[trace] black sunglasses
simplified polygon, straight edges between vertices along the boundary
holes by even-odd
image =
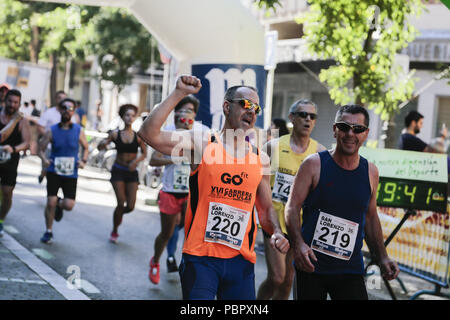
[[[306,119],[309,114],[311,120],[315,120],[317,118],[317,114],[313,113],[309,113],[304,111],[299,111],[297,112],[292,112],[291,114],[298,116],[304,119]]]
[[[69,106],[64,104],[65,105],[60,106],[60,109],[63,111],[74,111],[74,107],[73,106]]]
[[[351,125],[345,122],[336,122],[335,124],[337,128],[341,131],[345,133],[349,132],[350,128],[355,134],[358,134],[366,131],[367,129],[368,131],[368,127],[361,125]]]

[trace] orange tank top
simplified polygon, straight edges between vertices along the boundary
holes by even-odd
[[[258,149],[250,145],[250,149],[245,157],[239,159],[231,156],[227,153],[222,143],[217,136],[212,134],[202,156],[202,160],[197,169],[190,174],[189,185],[189,196],[185,219],[185,238],[183,253],[198,256],[205,256],[221,258],[231,258],[240,254],[248,261],[255,263],[257,258],[254,250],[257,228],[254,207],[257,189],[262,177],[262,167]]]

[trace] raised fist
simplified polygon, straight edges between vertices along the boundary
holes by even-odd
[[[176,88],[183,91],[185,95],[194,94],[198,93],[201,88],[202,87],[201,82],[197,77],[188,75],[182,75],[177,79]]]

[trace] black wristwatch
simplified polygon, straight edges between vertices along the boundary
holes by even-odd
[[[13,153],[16,153],[16,148],[17,147],[13,146],[12,145]]]

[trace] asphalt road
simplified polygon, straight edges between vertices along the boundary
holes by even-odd
[[[162,258],[161,271],[162,279],[158,287],[148,281],[148,264],[153,252],[153,242],[160,229],[158,207],[145,205],[145,199],[156,198],[156,190],[143,187],[139,189],[136,210],[125,217],[119,231],[120,236],[118,244],[113,244],[108,241],[112,226],[112,215],[116,202],[107,171],[103,173],[84,169],[78,181],[76,205],[71,212],[64,212],[64,217],[59,223],[55,222],[53,227],[54,241],[49,245],[41,243],[40,238],[45,231],[44,210],[46,199],[46,181],[38,185],[39,162],[34,157],[20,160],[19,173],[13,199],[13,205],[5,222],[6,230],[24,247],[34,254],[63,277],[67,279],[74,274],[74,270],[79,270],[84,292],[92,299],[181,299],[181,291],[177,273],[166,274],[165,254]],[[181,239],[177,254],[179,262],[181,255]]]

